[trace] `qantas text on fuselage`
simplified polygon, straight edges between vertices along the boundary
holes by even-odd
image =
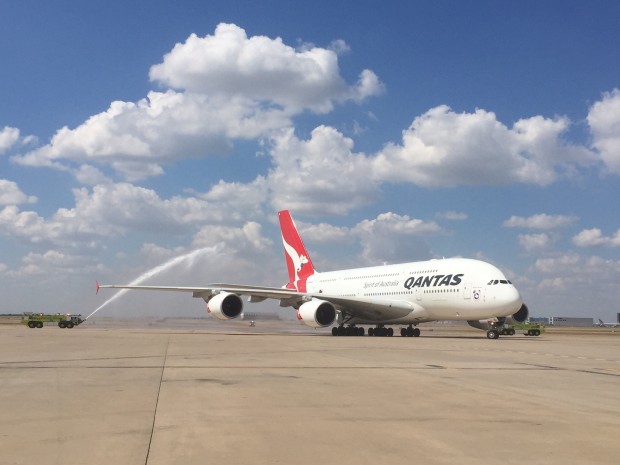
[[[462,281],[464,273],[458,273],[460,274],[438,275],[429,276],[409,277],[404,283],[404,288],[409,289],[416,287],[427,287],[450,286],[458,286]]]

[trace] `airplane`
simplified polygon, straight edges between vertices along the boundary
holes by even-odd
[[[620,323],[605,323],[600,319],[598,319],[598,325],[596,326],[603,327],[616,327],[620,326]]]
[[[524,322],[529,312],[518,291],[497,267],[483,261],[463,258],[452,258],[325,272],[317,272],[289,211],[284,209],[278,213],[289,282],[281,287],[269,287],[232,284],[212,284],[202,287],[175,287],[123,285],[97,285],[97,292],[102,288],[188,292],[207,303],[207,312],[216,319],[227,320],[239,317],[244,309],[242,296],[248,297],[248,302],[261,302],[267,299],[280,300],[280,307],[293,307],[297,312],[297,318],[308,326],[316,328],[332,327],[332,336],[364,336],[365,330],[361,325],[375,326],[368,329],[368,336],[393,336],[395,330],[390,326],[401,326],[400,333],[402,337],[416,337],[420,335],[419,323],[444,320],[464,320],[476,328],[486,330],[488,339],[498,339],[503,325],[510,320]]]

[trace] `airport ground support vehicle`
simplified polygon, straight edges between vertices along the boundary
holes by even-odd
[[[30,328],[41,328],[45,325],[56,325],[61,328],[66,328],[70,329],[80,324],[84,321],[80,314],[76,315],[72,314],[55,314],[33,313],[24,313],[22,319],[22,323],[26,325]]]
[[[543,333],[545,329],[544,325],[532,323],[519,323],[517,324],[511,324],[503,326],[499,331],[501,335],[515,335],[517,331],[524,331],[523,334],[527,336],[539,336]]]

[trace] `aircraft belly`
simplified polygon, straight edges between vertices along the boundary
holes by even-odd
[[[403,324],[425,321],[429,321],[429,315],[425,308],[414,302],[403,300],[386,300],[372,299],[340,298],[332,296],[324,296],[324,299],[337,305],[340,311],[344,313],[347,317],[348,322],[358,324]]]
[[[425,318],[409,315],[404,317],[395,319],[378,319],[374,320],[361,318],[353,318],[347,322],[350,324],[363,325],[372,325],[379,324],[393,325],[403,324],[401,325],[410,324],[416,324],[428,322],[436,320],[434,319]]]

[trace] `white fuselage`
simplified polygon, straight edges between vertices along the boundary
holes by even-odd
[[[482,261],[459,258],[444,259],[320,273],[316,273],[307,279],[307,292],[349,298],[357,301],[404,309],[411,308],[410,312],[395,318],[383,320],[382,323],[405,324],[439,320],[477,320],[512,315],[520,309],[522,302],[519,292],[497,267]],[[348,322],[355,324],[377,324],[377,320],[354,318]]]

